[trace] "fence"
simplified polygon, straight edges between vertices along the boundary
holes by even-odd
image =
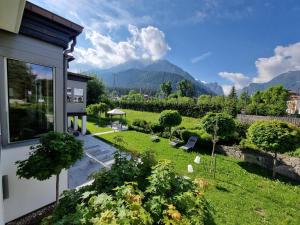
[[[264,116],[248,115],[238,114],[237,117],[238,120],[244,123],[246,123],[250,124],[256,122],[254,121],[265,120],[278,120],[290,123],[296,126],[299,126],[300,128],[300,118],[290,117],[282,117],[268,116]]]

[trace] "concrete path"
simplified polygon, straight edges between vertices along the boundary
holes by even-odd
[[[109,144],[94,137],[94,135],[99,135],[103,134],[112,133],[116,131],[109,131],[107,132],[102,132],[97,134],[81,136],[78,137],[79,140],[83,141],[84,155],[82,159],[78,161],[69,169],[68,178],[69,182],[68,183],[69,188],[74,188],[79,186],[89,181],[89,176],[94,172],[98,171],[103,168],[109,168],[114,162],[113,154],[118,150]]]

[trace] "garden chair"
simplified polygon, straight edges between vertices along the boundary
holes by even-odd
[[[196,143],[198,139],[196,136],[191,136],[188,140],[188,142],[183,146],[181,148],[187,151],[192,149],[194,148]]]
[[[168,143],[173,147],[177,147],[181,142],[181,140],[177,139],[173,140]]]

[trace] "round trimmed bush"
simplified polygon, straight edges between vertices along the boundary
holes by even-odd
[[[276,173],[277,157],[277,153],[283,153],[289,151],[295,150],[299,144],[300,140],[300,132],[298,128],[290,124],[283,122],[273,120],[275,121],[258,121],[251,125],[247,133],[248,140],[256,146],[261,149],[265,151],[269,151],[274,153],[273,170],[273,178],[275,177]]]
[[[300,133],[298,128],[290,124],[283,122],[273,120],[275,121],[258,121],[252,124],[249,128],[247,134],[247,138],[255,145],[259,148],[266,151],[276,152],[283,153],[289,151],[295,150],[300,142]]]
[[[205,131],[209,134],[214,135],[214,128],[217,120],[218,128],[217,134],[221,139],[226,140],[234,135],[235,131],[236,128],[234,119],[228,114],[226,113],[207,113],[201,120],[202,126]]]
[[[174,110],[163,110],[165,111],[161,112],[159,120],[160,125],[171,130],[171,127],[177,126],[181,124],[182,120],[182,118],[178,111]]]

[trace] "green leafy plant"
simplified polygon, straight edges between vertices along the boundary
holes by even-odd
[[[137,165],[139,171],[133,180],[129,182],[125,180],[115,187],[111,187],[109,191],[95,189],[95,185],[88,187],[88,191],[82,189],[69,191],[63,194],[63,198],[54,211],[54,213],[43,221],[43,225],[57,224],[61,225],[78,224],[86,225],[111,224],[195,224],[203,225],[206,224],[211,220],[211,209],[203,195],[204,190],[198,180],[192,181],[176,175],[172,164],[166,160],[154,165],[153,156],[150,152],[141,157],[141,162]],[[112,168],[110,176],[103,187],[115,179],[115,176],[120,177],[124,175],[124,169],[128,168],[128,162],[134,161],[123,158],[124,160],[116,162],[120,169]],[[145,180],[148,181],[144,187],[139,184]],[[104,178],[100,181],[105,182]]]
[[[171,129],[172,127],[180,125],[182,121],[182,117],[181,116],[178,112],[179,111],[171,110],[166,110],[160,113],[159,121],[160,125],[164,127],[169,129],[170,139],[172,135]]]
[[[247,137],[251,142],[259,148],[265,151],[274,153],[273,168],[273,177],[277,176],[275,170],[277,162],[277,153],[283,153],[289,151],[295,150],[299,144],[300,140],[300,129],[284,122],[273,120],[275,121],[258,121],[254,123],[250,126],[248,130]]]
[[[56,202],[58,202],[59,192],[59,175],[63,169],[67,169],[79,159],[83,156],[83,150],[81,141],[75,139],[74,136],[64,133],[56,132],[52,131],[40,137],[40,144],[31,146],[32,151],[28,159],[21,161],[16,161],[17,167],[17,174],[20,178],[24,178],[28,179],[33,178],[40,180],[44,180],[49,179],[52,175],[56,175]]]

